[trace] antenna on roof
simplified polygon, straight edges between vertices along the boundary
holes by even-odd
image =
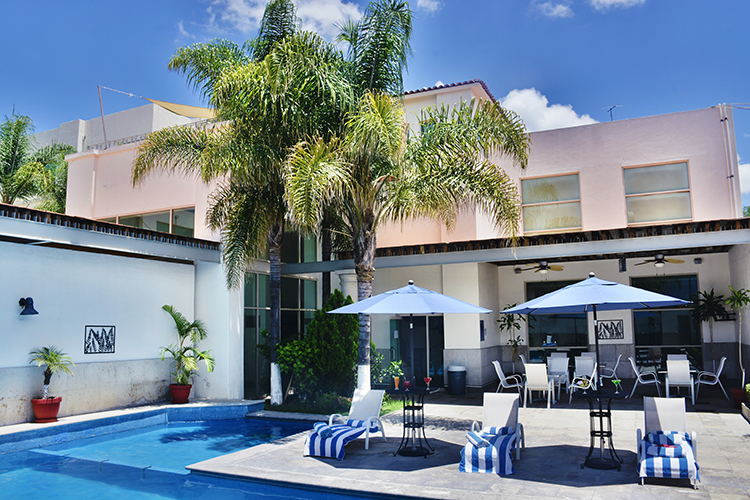
[[[619,107],[625,107],[622,105],[614,105],[610,107],[609,106],[608,111],[610,115],[610,121],[613,121],[613,114],[612,112],[614,108]]]

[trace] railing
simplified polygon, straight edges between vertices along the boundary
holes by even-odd
[[[193,248],[219,251],[221,245],[217,242],[187,237],[173,234],[138,228],[51,212],[47,212],[20,206],[0,204],[0,217],[24,220],[63,227],[67,227],[95,232],[122,236],[144,240],[183,246]]]
[[[148,133],[144,133],[123,138],[120,138],[104,142],[88,145],[85,147],[86,151],[107,149],[111,147],[119,146],[139,142],[145,139]],[[213,123],[217,123],[216,120],[210,119],[204,119],[186,123],[180,127],[195,128],[205,127]]]

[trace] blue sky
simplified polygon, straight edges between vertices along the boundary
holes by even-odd
[[[519,113],[532,131],[609,120],[609,107],[615,120],[702,108],[722,103],[750,103],[748,43],[743,21],[750,18],[750,2],[741,0],[416,0],[409,2],[415,14],[412,58],[405,79],[406,90],[479,78],[485,81],[496,98]],[[177,48],[219,37],[241,42],[255,36],[266,0],[130,0],[126,2],[41,0],[30,2],[5,2],[3,8],[4,26],[0,33],[0,115],[27,114],[35,121],[38,132],[77,118],[90,119],[99,115],[97,84],[156,99],[199,105],[201,101],[180,75],[167,71],[167,62]],[[295,0],[303,28],[313,29],[331,41],[336,33],[335,23],[347,17],[358,18],[367,4],[363,1],[327,0]],[[742,170],[743,202],[750,206],[750,110],[734,109],[735,131]],[[145,101],[105,90],[102,94],[105,114],[142,105]]]

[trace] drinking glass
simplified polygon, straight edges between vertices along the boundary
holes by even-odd
[[[394,376],[394,386],[397,391],[399,388],[399,376]]]
[[[432,379],[431,377],[424,377],[424,381],[426,384],[427,389],[431,388],[430,387],[430,383]]]
[[[409,389],[411,384],[410,380],[406,379],[403,384],[404,386],[404,388],[407,392]]]

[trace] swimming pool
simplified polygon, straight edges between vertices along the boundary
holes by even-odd
[[[158,499],[250,499],[298,498],[344,500],[356,498],[325,491],[313,491],[267,484],[195,475],[183,468],[188,465],[309,430],[311,423],[236,418],[208,421],[173,421],[202,415],[217,418],[237,415],[214,409],[202,411],[176,410],[99,420],[54,427],[41,427],[30,432],[0,436],[0,497],[4,500],[50,498],[63,500]]]

